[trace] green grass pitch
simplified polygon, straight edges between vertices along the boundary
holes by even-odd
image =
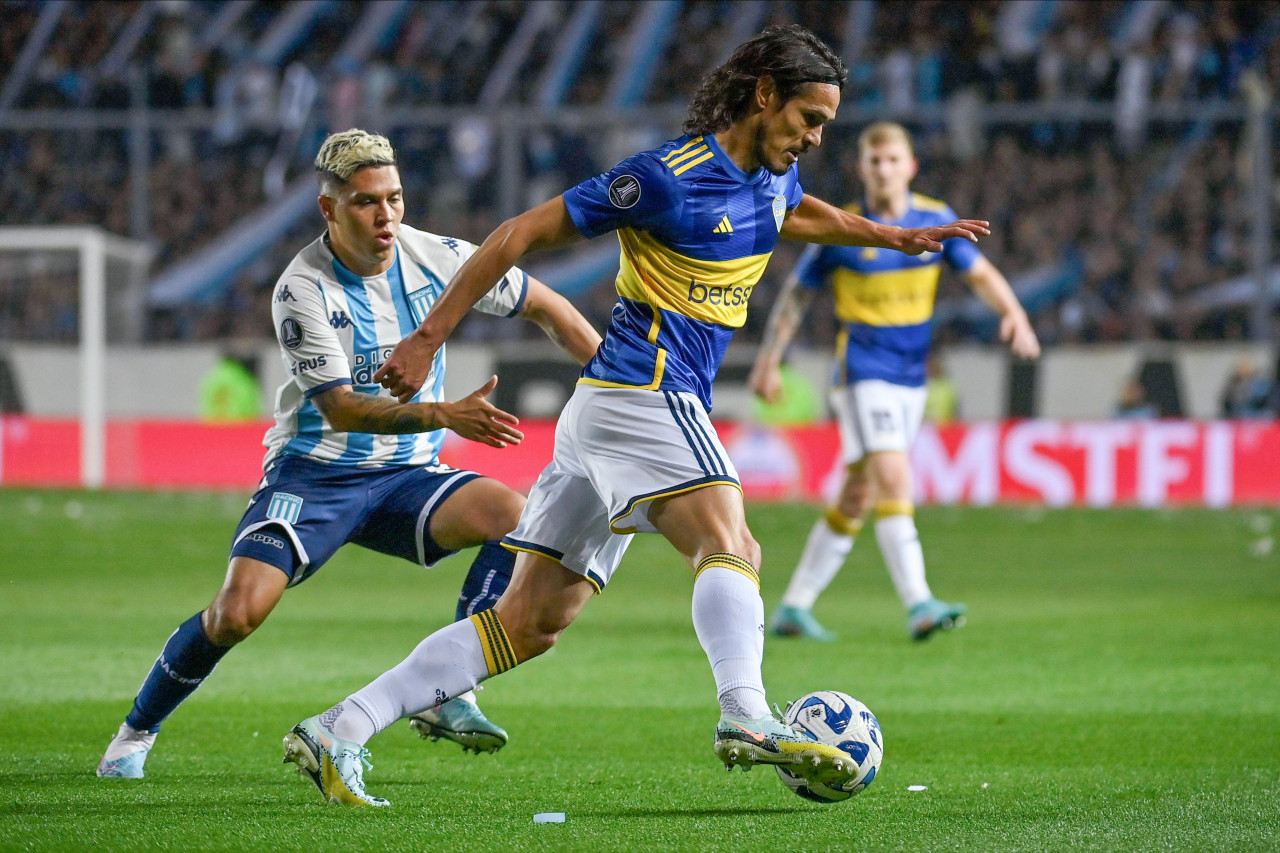
[[[871,536],[866,536],[816,612],[842,639],[831,645],[769,639],[764,668],[771,701],[782,702],[813,689],[840,689],[861,698],[879,715],[886,741],[886,760],[872,788],[844,804],[818,805],[796,798],[767,768],[727,774],[710,751],[716,711],[711,673],[691,627],[689,572],[659,537],[637,537],[614,584],[589,606],[553,652],[489,683],[480,701],[513,738],[497,756],[471,756],[451,744],[420,742],[402,722],[373,740],[368,788],[394,802],[385,810],[325,807],[312,786],[281,763],[281,737],[297,720],[324,709],[398,661],[428,632],[451,618],[468,553],[428,571],[351,547],[307,583],[289,592],[270,620],[167,722],[141,782],[96,779],[93,768],[160,647],[178,623],[206,605],[219,584],[243,496],[0,490],[0,848],[9,849],[727,850],[1255,850],[1280,848],[1280,560],[1268,545],[1280,529],[1277,510],[1180,511],[923,508],[918,519],[936,593],[968,602],[970,621],[962,630],[913,644]],[[815,515],[813,506],[755,505],[748,514],[763,548],[765,606],[775,605]],[[567,812],[564,825],[534,825],[536,812]]]

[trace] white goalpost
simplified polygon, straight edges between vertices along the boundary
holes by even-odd
[[[145,275],[152,252],[144,243],[111,234],[96,226],[21,226],[0,228],[0,253],[74,253],[78,258],[79,301],[78,320],[81,483],[87,488],[99,488],[104,485],[106,474],[106,406],[107,268],[109,263],[121,262],[138,275]]]

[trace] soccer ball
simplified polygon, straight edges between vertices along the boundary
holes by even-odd
[[[846,800],[863,790],[872,783],[881,765],[883,757],[883,740],[879,724],[874,714],[860,701],[846,694],[834,691],[818,691],[801,697],[789,705],[784,716],[785,722],[813,736],[817,741],[839,748],[850,756],[859,769],[854,779],[840,787],[812,783],[782,767],[776,768],[783,783],[798,796],[824,803]]]

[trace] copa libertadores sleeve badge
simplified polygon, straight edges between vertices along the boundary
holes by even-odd
[[[302,325],[295,319],[291,317],[287,317],[282,322],[280,328],[280,339],[283,345],[289,349],[295,349],[301,345],[304,339],[304,334]]]
[[[638,201],[641,195],[641,186],[637,178],[629,174],[623,174],[614,179],[609,186],[608,195],[610,202],[619,209],[627,209],[633,207]]]

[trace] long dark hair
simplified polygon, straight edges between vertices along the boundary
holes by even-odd
[[[738,47],[726,62],[703,79],[689,106],[689,115],[683,130],[690,134],[706,134],[720,132],[748,114],[759,77],[771,77],[783,102],[796,96],[806,84],[815,83],[837,85],[842,91],[847,79],[847,69],[833,50],[809,30],[797,24],[771,26]]]

